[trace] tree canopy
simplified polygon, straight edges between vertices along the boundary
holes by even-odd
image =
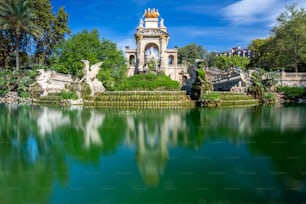
[[[178,49],[178,63],[182,63],[185,61],[191,64],[195,64],[194,63],[196,59],[200,59],[204,60],[206,66],[207,58],[207,51],[200,45],[197,46],[197,45],[193,43],[194,44],[189,44],[183,47]]]
[[[290,68],[292,68],[297,72],[299,67],[303,64],[305,65],[306,59],[306,13],[304,8],[297,9],[293,4],[293,6],[289,6],[285,12],[281,13],[281,15],[277,18],[278,24],[272,31],[275,37],[275,44],[278,51],[278,58],[280,65]]]
[[[0,39],[0,50],[1,66],[5,68],[13,65],[10,61],[10,57],[16,55],[16,67],[19,68],[19,49],[23,56],[26,60],[21,60],[20,63],[24,62],[29,64],[29,59],[33,57],[29,53],[35,53],[36,63],[47,64],[52,50],[56,45],[64,40],[66,34],[70,33],[68,26],[68,16],[64,9],[60,8],[56,16],[52,11],[52,7],[49,0],[7,0],[3,1],[0,1],[0,24],[1,28]]]
[[[23,36],[22,35],[26,36],[28,34],[33,35],[31,36],[38,37],[42,32],[42,28],[38,26],[33,22],[38,18],[30,7],[27,0],[8,0],[1,2],[0,7],[0,29],[8,31],[12,31],[12,36],[15,41],[16,57],[16,68],[18,71],[20,66],[19,59],[19,55],[20,41]]]
[[[256,39],[252,41],[248,48],[255,52],[255,56],[251,62],[251,66],[263,68],[268,71],[283,68],[288,71],[305,71],[306,59],[306,13],[303,7],[298,9],[295,5],[286,7],[286,11],[280,14],[277,20],[278,24],[272,29],[272,35],[265,39]]]
[[[125,75],[126,69],[125,60],[122,51],[117,50],[116,44],[108,40],[100,40],[98,31],[94,30],[90,32],[86,30],[73,36],[60,45],[55,48],[51,62],[52,68],[59,72],[65,73],[69,73],[77,77],[79,77],[83,75],[82,71],[83,67],[81,60],[88,60],[92,64],[103,61],[100,72],[97,78],[102,81],[104,86],[108,89],[112,89],[115,82],[119,80]]]
[[[222,55],[224,56],[217,56],[216,59],[216,64],[218,68],[225,70],[232,67],[246,69],[248,64],[250,63],[250,59],[245,57],[241,57],[236,55],[229,57]]]

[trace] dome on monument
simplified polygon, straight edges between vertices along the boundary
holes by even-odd
[[[158,9],[153,8],[153,9],[148,8],[148,10],[145,10],[144,15],[146,18],[158,18],[160,14],[159,15]]]

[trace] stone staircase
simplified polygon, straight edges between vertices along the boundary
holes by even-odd
[[[194,102],[190,100],[185,91],[114,91],[110,92],[104,92],[100,93],[95,96],[94,100],[90,101],[84,101],[84,105],[92,106],[107,107],[134,107],[149,108],[172,107],[190,107],[194,106]]]
[[[201,107],[217,107],[221,106],[223,107],[242,106],[254,106],[259,105],[259,101],[258,99],[254,99],[251,95],[247,95],[243,93],[230,92],[224,91],[225,92],[217,91],[212,92],[215,93],[220,97],[216,100],[199,100],[197,105]]]
[[[171,108],[188,107],[192,107],[196,104],[187,96],[185,91],[107,91],[100,93],[96,94],[95,97],[91,97],[83,100],[83,105],[88,106],[112,108]],[[59,93],[54,93],[47,96],[43,96],[37,101],[39,104],[58,105],[69,105],[69,101],[63,99]]]
[[[61,105],[62,96],[61,98],[60,94],[56,93],[51,93],[53,94],[50,94],[46,96],[41,96],[36,102],[43,105]]]
[[[250,106],[259,105],[259,101],[258,99],[254,99],[251,95],[247,95],[243,93],[227,92],[219,92],[221,97],[221,102],[222,106]]]

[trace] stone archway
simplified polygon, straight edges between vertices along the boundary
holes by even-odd
[[[144,58],[145,56],[144,63],[145,61],[144,67],[144,71],[157,71],[160,65],[160,53],[159,48],[156,44],[151,42],[151,43],[146,44],[144,51]]]
[[[159,61],[160,56],[159,47],[154,43],[148,43],[145,47],[145,51],[144,49],[145,55],[145,61],[147,64],[148,60],[150,60],[154,59],[155,61]]]

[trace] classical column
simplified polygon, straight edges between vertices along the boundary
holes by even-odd
[[[165,49],[164,36],[165,35],[161,34],[160,39],[160,66],[161,70],[165,71],[166,68],[165,63],[165,55],[164,57],[165,53]]]
[[[144,54],[143,39],[142,41],[143,37],[140,33],[140,35],[138,35],[137,40],[137,48],[138,64],[138,71],[143,71],[144,61]]]

